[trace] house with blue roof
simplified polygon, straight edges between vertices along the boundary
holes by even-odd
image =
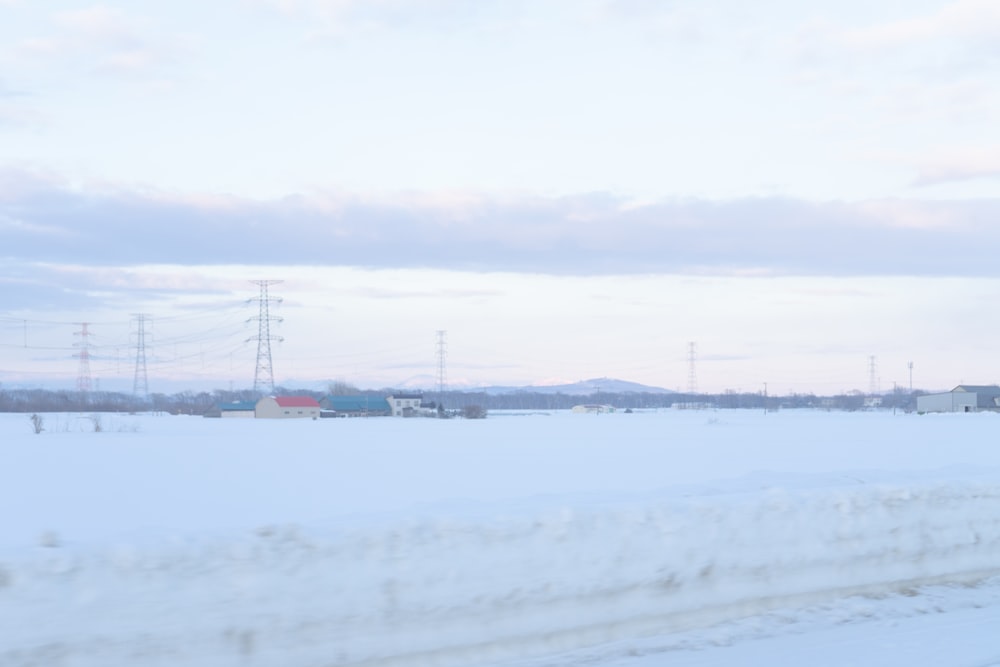
[[[375,395],[330,395],[320,400],[320,405],[323,411],[322,416],[327,417],[358,417],[391,416],[390,403],[383,397]]]

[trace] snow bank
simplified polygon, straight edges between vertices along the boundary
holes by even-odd
[[[508,661],[625,639],[696,628],[788,606],[806,606],[855,594],[886,595],[933,583],[978,581],[1000,574],[1000,474],[988,432],[997,421],[951,422],[979,443],[928,454],[917,467],[903,456],[923,449],[918,442],[885,440],[886,433],[918,422],[854,420],[854,429],[873,428],[899,459],[899,468],[859,471],[875,460],[858,455],[857,467],[838,469],[824,463],[811,470],[785,456],[788,444],[816,437],[825,427],[844,426],[825,414],[771,421],[767,438],[759,438],[761,424],[742,415],[726,416],[733,423],[669,414],[595,422],[582,418],[495,420],[477,444],[482,461],[534,441],[534,459],[521,461],[577,480],[551,477],[552,495],[512,479],[476,497],[458,499],[454,491],[518,468],[465,465],[437,456],[469,441],[440,443],[442,428],[454,427],[460,438],[469,438],[469,425],[356,424],[351,430],[416,428],[422,439],[392,445],[412,476],[477,475],[432,494],[422,483],[385,491],[394,501],[346,508],[340,489],[328,492],[326,519],[262,522],[237,528],[248,517],[265,513],[214,504],[197,482],[183,507],[194,526],[199,504],[220,529],[183,532],[179,515],[153,529],[129,513],[113,538],[92,527],[99,539],[60,542],[50,506],[40,502],[35,524],[22,516],[17,525],[36,525],[40,539],[32,546],[9,539],[0,555],[0,665],[310,665],[449,666]],[[151,489],[164,482],[149,461],[164,461],[170,439],[146,433],[158,423],[146,422],[119,442],[75,437],[66,441],[87,453],[74,481],[77,490],[138,470],[109,459],[127,448],[146,448],[141,468]],[[312,449],[262,447],[239,425],[248,456],[265,458],[233,469],[280,476],[318,461],[302,455]],[[636,487],[644,472],[607,482],[608,473],[673,464],[703,475],[657,488]],[[745,470],[735,478],[711,478],[711,460],[735,444],[745,451],[737,461],[719,462],[714,469]],[[253,495],[254,485],[211,475],[215,494]],[[45,440],[20,439],[16,459],[38,465]],[[664,430],[688,419],[685,449],[662,446]],[[222,471],[216,455],[233,455],[232,443],[198,453],[198,463]],[[630,465],[573,471],[578,462],[606,460],[631,457]],[[554,435],[576,441],[579,459],[567,459],[567,447],[545,444]],[[294,424],[295,432],[325,441],[332,431]],[[85,507],[103,507],[104,497],[81,495]],[[219,422],[185,427],[219,433]],[[601,441],[609,422],[620,437]],[[305,475],[303,492],[316,502]],[[340,443],[340,453],[361,445]],[[74,482],[58,471],[61,485]],[[661,442],[657,451],[641,443]]]

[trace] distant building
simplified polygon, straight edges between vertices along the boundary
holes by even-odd
[[[422,394],[408,393],[401,393],[388,396],[386,399],[392,412],[392,416],[398,416],[409,417],[417,415],[423,402]]]
[[[582,404],[573,406],[572,413],[585,414],[603,414],[614,413],[615,409],[613,406],[601,404]]]
[[[315,399],[305,396],[281,396],[277,397],[265,397],[256,402],[255,415],[258,418],[306,418],[317,419],[320,415],[320,405]]]
[[[223,418],[255,418],[256,403],[249,401],[239,401],[241,402],[220,403],[218,407],[220,414],[219,416]]]
[[[1000,410],[1000,386],[994,385],[987,386],[967,385],[959,385],[949,392],[917,396],[917,411],[921,413],[934,412],[963,412],[996,411]]]
[[[389,404],[385,397],[365,395],[331,395],[323,398],[319,403],[323,411],[322,416],[327,417],[355,417],[388,416],[392,413]]]

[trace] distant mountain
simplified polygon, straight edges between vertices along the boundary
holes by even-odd
[[[660,387],[650,386],[628,381],[611,378],[596,378],[569,384],[513,387],[514,386],[496,386],[484,387],[478,390],[494,395],[524,392],[548,394],[587,395],[598,393],[613,393],[618,394],[639,393],[672,394],[677,392]]]
[[[557,394],[586,396],[598,393],[628,394],[633,393],[673,394],[678,392],[660,387],[650,386],[628,381],[605,377],[590,379],[568,384],[546,385],[510,386],[506,385],[478,386],[465,382],[453,380],[446,385],[446,392],[484,392],[491,395],[497,395],[519,393]],[[398,389],[429,392],[435,392],[437,379],[430,375],[415,375],[392,386]]]

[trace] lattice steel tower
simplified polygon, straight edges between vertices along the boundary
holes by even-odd
[[[256,393],[263,384],[269,391],[274,392],[274,381],[271,350],[271,340],[284,341],[280,336],[272,336],[270,332],[270,325],[272,321],[281,322],[282,318],[269,315],[270,302],[281,303],[282,299],[269,296],[268,290],[269,286],[281,283],[281,280],[258,280],[250,282],[259,286],[259,296],[248,301],[257,301],[259,305],[259,316],[248,318],[247,322],[258,320],[258,335],[247,338],[247,342],[254,340],[258,342],[256,365],[254,379],[254,390]]]
[[[80,336],[80,342],[73,345],[79,348],[77,355],[79,361],[77,383],[77,390],[82,393],[87,394],[91,389],[91,377],[89,361],[89,344],[88,337],[91,335],[88,329],[89,323],[84,322],[79,323],[81,330],[73,333],[76,336]]]
[[[137,398],[141,397],[144,398],[148,396],[148,383],[146,351],[145,323],[149,315],[142,313],[132,314],[133,320],[136,324],[136,336],[135,340],[136,350],[135,372],[134,377],[133,392],[133,396]]]
[[[875,355],[869,357],[869,395],[873,397],[878,394],[877,367]]]
[[[439,405],[443,403],[443,394],[446,381],[446,357],[447,353],[446,346],[446,330],[437,330],[437,348],[438,370],[438,399]]]
[[[688,363],[689,367],[688,372],[688,393],[693,397],[697,392],[696,359],[696,343],[692,341],[688,343]]]

